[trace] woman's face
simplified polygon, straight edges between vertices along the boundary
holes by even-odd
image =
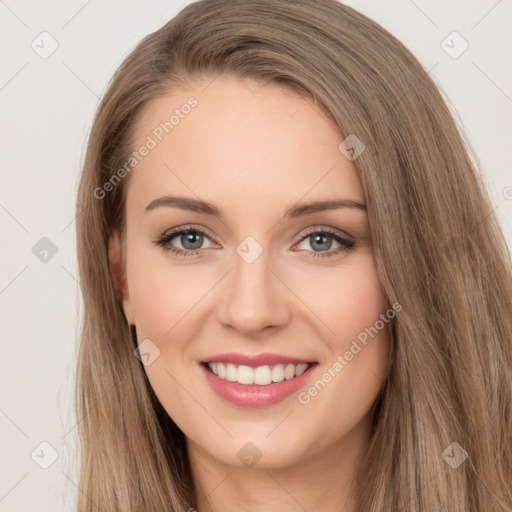
[[[362,187],[353,163],[338,148],[344,137],[332,121],[312,102],[276,84],[262,86],[253,81],[221,76],[159,98],[149,105],[135,130],[139,163],[131,173],[125,204],[127,213],[125,314],[136,330],[148,378],[162,405],[187,437],[189,445],[224,464],[281,468],[322,452],[346,454],[364,440],[369,428],[369,413],[384,382],[389,353],[387,304],[377,275]],[[118,236],[111,239],[110,257],[114,265],[120,261]],[[325,209],[302,205],[341,200],[340,207]],[[206,362],[219,362],[208,370]],[[190,229],[189,235],[173,231]]]

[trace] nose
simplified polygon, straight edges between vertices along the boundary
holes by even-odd
[[[285,327],[290,320],[290,296],[293,295],[275,270],[270,267],[265,250],[255,261],[249,263],[235,253],[234,267],[227,277],[218,306],[219,321],[224,325],[235,329],[245,336],[252,337],[256,336],[265,329]]]

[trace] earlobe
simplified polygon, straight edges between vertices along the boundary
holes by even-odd
[[[124,312],[128,322],[132,325],[134,325],[134,321],[132,312],[124,266],[122,259],[122,254],[120,238],[118,232],[115,230],[109,240],[109,247],[108,254],[110,270],[113,277],[118,298],[122,303]]]

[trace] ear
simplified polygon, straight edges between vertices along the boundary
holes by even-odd
[[[119,300],[122,300],[123,309],[128,322],[132,325],[135,325],[129,296],[126,276],[122,258],[121,244],[119,234],[115,230],[109,240],[109,247],[108,254],[110,270],[114,279]]]

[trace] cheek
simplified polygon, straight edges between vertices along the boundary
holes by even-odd
[[[213,276],[207,275],[197,267],[193,268],[185,265],[173,265],[162,249],[147,248],[133,249],[131,262],[128,266],[128,288],[137,330],[146,337],[162,340],[173,335],[174,326],[187,315],[193,306],[205,296],[214,283]]]
[[[387,303],[386,297],[381,287],[374,260],[371,254],[359,255],[357,263],[322,269],[322,273],[316,272],[314,279],[309,280],[302,277],[297,282],[301,286],[296,286],[297,295],[305,298],[304,302],[315,314],[318,321],[325,325],[323,329],[316,329],[332,350],[342,350],[350,340],[356,337],[366,328],[373,326],[381,314],[386,311]]]
[[[329,330],[323,329],[324,334],[321,338],[329,353],[311,386],[307,388],[299,395],[298,400],[306,413],[304,427],[314,429],[316,424],[312,418],[330,418],[329,423],[333,430],[332,435],[340,435],[350,430],[367,414],[378,395],[384,381],[387,370],[390,347],[389,323],[395,314],[391,308],[386,317],[387,301],[380,283],[373,258],[369,256],[346,271],[340,267],[339,271],[330,273],[335,276],[316,283],[313,293],[308,295],[312,307]],[[387,322],[380,319],[383,314]]]
[[[157,397],[179,427],[186,431],[190,429],[188,422],[204,421],[199,407],[195,407],[196,403],[185,390],[194,390],[193,365],[186,357],[187,342],[195,337],[194,329],[200,329],[198,323],[193,321],[194,307],[207,292],[209,288],[209,279],[189,267],[173,265],[160,250],[134,247],[128,265],[128,287],[136,327],[138,342],[149,339],[158,347],[159,354],[151,364],[144,366],[144,370]]]

